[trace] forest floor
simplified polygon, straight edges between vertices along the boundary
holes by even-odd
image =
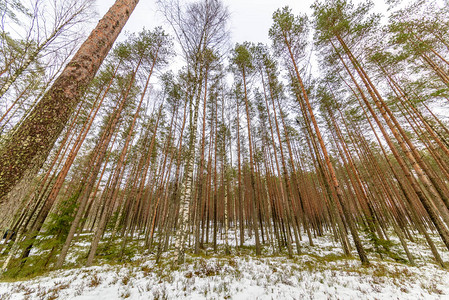
[[[0,279],[0,299],[159,299],[449,299],[449,273],[434,263],[430,252],[421,239],[408,244],[417,264],[412,266],[404,262],[405,255],[396,240],[392,238],[393,243],[387,252],[370,248],[368,239],[364,241],[371,261],[371,266],[367,267],[362,266],[355,253],[353,258],[344,257],[340,246],[328,236],[314,238],[314,246],[310,246],[306,237],[301,244],[301,254],[288,259],[285,254],[275,255],[271,247],[265,247],[263,256],[255,257],[251,239],[246,242],[249,246],[231,248],[231,255],[225,255],[221,244],[215,254],[210,248],[199,255],[186,254],[186,263],[181,266],[173,266],[174,257],[172,252],[164,253],[160,262],[156,264],[156,255],[152,253],[136,255],[126,263],[116,264],[100,258],[98,266],[77,268],[88,251],[88,243],[82,240],[78,242],[72,253],[68,269],[49,272],[38,277],[23,279]],[[449,253],[442,248],[442,244],[438,244],[444,261],[449,262]],[[231,239],[231,245],[235,245],[235,241]]]

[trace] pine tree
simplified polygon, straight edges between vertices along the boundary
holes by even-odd
[[[0,204],[5,203],[7,194],[16,186],[20,187],[20,182],[26,185],[42,166],[54,144],[67,122],[74,109],[79,102],[88,85],[91,81],[138,2],[138,0],[117,0],[90,35],[52,86],[35,107],[27,118],[0,148]]]

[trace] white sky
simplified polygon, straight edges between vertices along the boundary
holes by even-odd
[[[268,31],[272,23],[272,15],[275,10],[287,5],[293,10],[294,14],[305,13],[311,12],[310,5],[315,1],[311,0],[223,0],[224,4],[228,7],[231,14],[230,22],[232,43],[245,41],[260,42],[271,44],[268,35]],[[157,6],[154,0],[140,0],[139,4],[131,16],[123,31],[134,32],[140,31],[143,27],[151,29],[157,26],[162,26],[166,31],[170,32],[170,28],[164,21],[163,17],[157,11]],[[100,19],[104,15],[116,0],[97,0],[97,7]],[[124,39],[122,35],[119,39]]]

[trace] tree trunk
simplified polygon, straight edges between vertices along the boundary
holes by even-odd
[[[5,202],[5,197],[21,180],[28,181],[36,174],[43,164],[77,104],[82,99],[82,95],[91,81],[138,2],[138,0],[117,0],[90,35],[52,86],[35,107],[31,113],[10,138],[0,149],[0,205]]]
[[[335,190],[340,204],[342,208],[352,236],[354,240],[355,245],[361,261],[365,265],[369,265],[369,261],[364,250],[355,225],[350,212],[348,205],[343,198],[343,194],[337,178],[329,156],[322,137],[310,103],[304,86],[302,81],[290,46],[286,40],[285,40],[295,70],[296,76],[303,94],[303,97],[308,111],[313,125],[324,157],[327,168],[330,174],[332,184]]]

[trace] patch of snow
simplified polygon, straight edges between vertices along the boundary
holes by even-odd
[[[307,237],[301,241],[301,255],[295,255],[290,259],[281,254],[271,255],[271,247],[265,247],[265,256],[255,257],[250,255],[253,249],[244,249],[232,248],[232,252],[239,255],[221,256],[222,249],[207,259],[199,256],[186,256],[186,263],[180,267],[173,267],[173,252],[164,253],[161,263],[157,264],[155,254],[139,254],[133,258],[131,263],[118,266],[105,265],[78,269],[55,271],[45,276],[26,281],[0,282],[0,300],[35,299],[132,299],[284,299],[449,299],[449,274],[434,263],[430,252],[422,239],[417,238],[415,242],[407,243],[416,261],[416,266],[398,263],[385,255],[382,261],[378,254],[372,251],[368,253],[372,263],[371,267],[363,267],[356,257],[356,253],[353,248],[353,258],[345,258],[339,244],[334,241],[330,235],[313,238],[314,246],[310,246]],[[405,257],[399,241],[390,234],[390,238],[395,244],[392,249],[401,256]],[[442,244],[435,238],[443,260],[448,261],[449,255],[447,251],[443,251]],[[76,247],[88,247],[88,243],[80,242]],[[244,245],[253,246],[254,237]],[[230,245],[235,245],[235,240],[230,239]]]

